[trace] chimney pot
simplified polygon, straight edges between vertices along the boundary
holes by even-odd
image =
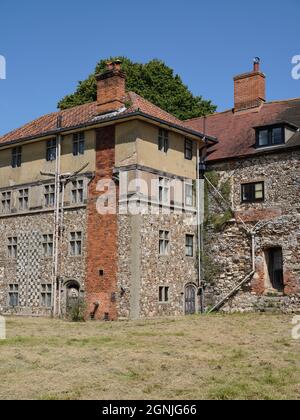
[[[260,59],[259,57],[255,57],[254,60],[254,72],[259,72],[260,70]]]

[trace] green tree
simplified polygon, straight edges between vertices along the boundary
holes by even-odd
[[[210,114],[215,112],[216,108],[209,100],[205,100],[199,96],[194,96],[187,87],[183,83],[180,76],[174,74],[174,71],[163,62],[159,60],[152,60],[146,64],[136,63],[125,57],[115,57],[101,61],[97,65],[94,73],[89,76],[86,80],[80,81],[75,93],[66,96],[59,102],[58,106],[61,110],[95,101],[97,94],[95,75],[105,71],[107,61],[118,59],[122,60],[122,69],[126,72],[127,78],[127,90],[132,91],[142,96],[156,105],[181,119],[187,119]]]

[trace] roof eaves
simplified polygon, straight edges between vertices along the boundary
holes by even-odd
[[[268,148],[251,153],[245,153],[240,155],[223,157],[212,159],[208,159],[208,164],[221,163],[221,162],[230,161],[234,161],[244,159],[249,159],[254,158],[258,156],[260,156],[279,153],[283,153],[292,150],[298,149],[300,148],[300,144],[290,145],[286,144],[276,148],[266,149]],[[215,152],[211,152],[211,156],[213,153]]]
[[[204,138],[204,137],[210,141],[217,143],[218,142],[215,137],[207,136],[200,132],[189,129],[184,127],[156,117],[150,115],[139,111],[133,111],[135,112],[123,113],[124,114],[106,118],[108,119],[103,118],[98,121],[93,120],[85,123],[74,126],[52,130],[32,136],[25,137],[6,142],[0,143],[0,148],[5,147],[16,144],[23,143],[35,140],[68,132],[78,129],[86,128],[120,120],[137,117],[140,116],[160,123],[176,129],[191,135],[196,136],[200,138]]]

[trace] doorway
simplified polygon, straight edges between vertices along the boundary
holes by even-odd
[[[79,305],[80,295],[80,286],[77,281],[69,281],[66,285],[66,308],[67,314],[73,313],[72,312],[76,309],[77,309]]]
[[[191,285],[187,285],[185,289],[185,314],[188,315],[192,315],[196,313],[196,297],[197,293],[196,292],[196,288],[194,285],[190,284]]]
[[[281,293],[284,292],[284,286],[283,263],[283,253],[281,247],[268,248],[270,249],[265,250],[265,257],[267,268],[267,288],[270,288]]]

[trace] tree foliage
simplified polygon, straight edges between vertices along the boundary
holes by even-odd
[[[79,105],[95,101],[97,97],[97,93],[95,75],[105,71],[107,61],[118,59],[122,60],[122,69],[126,72],[127,78],[127,90],[132,91],[142,96],[156,105],[181,119],[187,119],[210,114],[215,112],[216,108],[209,100],[205,100],[199,96],[194,96],[187,87],[183,83],[180,76],[174,74],[174,71],[163,62],[159,60],[152,60],[145,64],[136,63],[125,57],[114,57],[106,60],[101,60],[97,65],[94,73],[89,76],[86,80],[79,82],[75,93],[68,95],[61,100],[57,106],[61,109],[67,109]]]

